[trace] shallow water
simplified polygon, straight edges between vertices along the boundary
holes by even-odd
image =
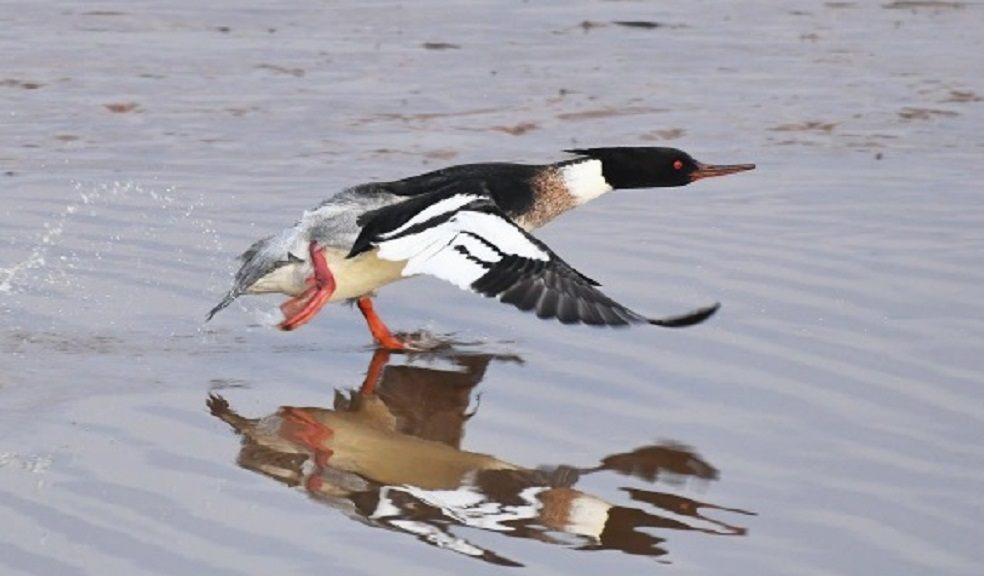
[[[192,3],[101,3],[96,9],[51,2],[8,2],[0,12],[1,185],[0,300],[0,572],[13,574],[198,573],[486,573],[514,563],[535,574],[635,573],[652,568],[695,574],[978,574],[984,474],[982,368],[984,340],[984,204],[979,166],[984,147],[982,5],[953,2],[642,3],[338,3],[251,3],[249,9],[201,8]],[[228,284],[237,253],[345,185],[474,160],[551,161],[570,145],[673,144],[708,162],[757,162],[757,171],[679,189],[614,192],[537,234],[622,302],[651,314],[671,313],[720,299],[724,308],[710,323],[686,330],[597,330],[544,323],[429,279],[414,279],[383,291],[377,307],[394,327],[449,333],[470,344],[433,356],[394,357],[367,380],[373,354],[360,315],[337,305],[294,334],[269,329],[277,298],[246,298],[205,326],[201,319]],[[373,457],[440,453],[456,463],[485,453],[515,474],[488,474],[489,459],[468,468],[486,489],[486,504],[514,516],[490,525],[446,498],[376,482]],[[296,452],[323,429],[309,419],[345,416],[394,426],[384,438],[333,450],[361,475],[339,475]],[[609,535],[593,533],[563,503],[613,511]],[[535,502],[559,502],[559,520]],[[370,381],[377,395],[354,393]]]

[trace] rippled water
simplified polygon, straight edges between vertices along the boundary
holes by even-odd
[[[483,573],[518,564],[535,574],[666,571],[705,574],[979,574],[984,475],[982,365],[984,342],[984,201],[982,197],[984,8],[975,2],[633,3],[250,3],[249,7],[200,7],[194,3],[102,3],[6,2],[0,12],[0,186],[0,319],[0,572],[14,574]],[[670,143],[707,162],[756,162],[755,172],[670,190],[617,192],[559,220],[538,234],[559,253],[633,308],[657,315],[720,299],[724,308],[710,323],[686,330],[596,330],[542,322],[425,278],[383,290],[377,309],[394,327],[452,334],[468,344],[435,356],[375,356],[360,316],[342,306],[331,307],[297,333],[269,330],[277,298],[247,298],[205,326],[203,316],[227,286],[239,251],[345,185],[475,160],[552,161],[572,145]]]

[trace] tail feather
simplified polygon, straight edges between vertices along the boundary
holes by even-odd
[[[207,315],[205,321],[206,322],[210,321],[214,316],[217,313],[232,303],[239,295],[234,290],[230,290],[217,305],[210,310]]]
[[[246,293],[259,279],[290,262],[290,255],[287,248],[292,237],[292,230],[279,235],[267,237],[254,242],[239,258],[241,265],[235,276],[232,288],[225,294],[220,302],[207,313],[206,323],[241,295]]]

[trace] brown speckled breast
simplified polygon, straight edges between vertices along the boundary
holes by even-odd
[[[517,218],[515,222],[527,230],[532,230],[540,227],[562,213],[573,208],[577,205],[575,197],[569,191],[561,174],[557,168],[551,168],[536,176],[531,182],[534,198],[533,206],[526,212]]]

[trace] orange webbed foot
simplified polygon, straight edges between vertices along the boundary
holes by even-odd
[[[334,277],[328,267],[323,251],[314,240],[309,243],[309,252],[314,270],[314,275],[306,280],[309,287],[300,295],[286,301],[280,306],[285,318],[278,326],[281,330],[287,331],[294,330],[312,319],[329,300],[335,289],[336,285]]]

